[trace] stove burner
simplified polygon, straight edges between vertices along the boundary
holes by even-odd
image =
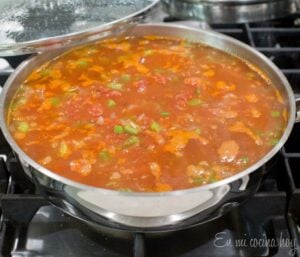
[[[8,163],[11,169],[11,173],[14,178],[8,186],[9,191],[15,191],[16,193],[2,195],[2,213],[5,219],[2,224],[0,246],[3,256],[18,256],[22,255],[31,256],[45,256],[49,253],[53,256],[75,256],[132,256],[136,257],[147,256],[166,257],[191,256],[289,256],[293,245],[286,247],[279,246],[280,240],[291,240],[285,217],[287,200],[285,191],[288,179],[287,174],[282,172],[284,167],[284,159],[280,155],[276,165],[279,169],[275,169],[267,176],[259,192],[246,204],[241,208],[235,208],[226,215],[207,223],[187,229],[171,232],[167,231],[156,233],[138,233],[129,231],[112,229],[104,226],[94,227],[82,222],[63,213],[56,208],[49,205],[41,196],[34,194],[34,187],[25,194],[19,194],[24,190],[24,186],[19,186],[19,181],[23,179],[18,163],[10,157]],[[1,169],[1,174],[7,172]],[[6,169],[6,165],[1,167]]]

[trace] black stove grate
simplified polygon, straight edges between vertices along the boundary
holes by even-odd
[[[253,47],[271,59],[281,70],[285,75],[291,84],[295,93],[299,98],[300,94],[300,83],[299,85],[300,77],[300,16],[295,15],[288,18],[274,21],[269,21],[258,23],[250,23],[230,25],[212,25],[212,28],[217,31],[233,37]]]
[[[254,197],[241,207],[237,207],[223,217],[195,227],[171,233],[149,234],[139,234],[109,229],[104,227],[95,229],[63,213],[59,210],[49,205],[36,191],[33,185],[24,175],[21,168],[1,134],[0,137],[0,208],[1,212],[0,225],[0,252],[2,256],[56,256],[61,257],[72,256],[139,257],[182,257],[243,256],[247,257],[262,256],[270,256],[279,257],[296,256],[300,257],[300,235],[299,231],[300,217],[300,143],[300,126],[296,124],[288,141],[278,155],[274,158],[270,171],[265,178],[259,190]],[[300,97],[300,15],[294,15],[288,18],[267,22],[233,25],[210,25],[213,29],[242,41],[254,47],[270,58],[283,72],[291,83],[296,96]],[[26,56],[7,58],[2,65],[6,66],[5,71],[0,72],[0,84],[4,83],[11,71],[11,67],[15,68]]]

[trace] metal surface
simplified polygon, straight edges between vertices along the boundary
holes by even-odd
[[[14,55],[44,51],[56,48],[66,47],[75,45],[105,37],[115,33],[119,34],[144,19],[148,12],[152,10],[159,0],[110,0],[108,1],[102,0],[20,0],[12,1],[8,0],[2,0],[0,4],[0,56]]]
[[[180,19],[199,19],[211,23],[240,23],[258,21],[267,20],[285,16],[299,11],[299,2],[295,0],[226,0],[162,0],[165,11],[169,13],[173,17]]]
[[[299,98],[297,99],[296,100],[296,122],[300,122],[300,98]]]
[[[107,190],[84,185],[60,176],[46,169],[34,161],[22,151],[12,138],[6,125],[6,117],[9,104],[18,87],[34,69],[63,51],[42,54],[24,62],[17,69],[7,81],[0,98],[0,121],[3,134],[20,159],[25,171],[36,183],[38,188],[49,201],[69,213],[77,217],[91,222],[100,223],[105,219],[125,225],[133,227],[150,228],[174,224],[195,215],[202,215],[203,220],[213,212],[222,213],[228,206],[241,202],[254,193],[264,172],[260,167],[273,157],[281,148],[286,141],[293,127],[295,119],[295,106],[294,95],[287,80],[276,66],[267,58],[252,48],[234,39],[215,32],[176,26],[157,24],[137,25],[129,34],[139,36],[148,35],[175,36],[203,43],[228,52],[252,63],[265,72],[273,83],[282,94],[289,114],[287,127],[278,144],[258,162],[245,170],[229,178],[207,185],[191,189],[159,193],[133,193]]]

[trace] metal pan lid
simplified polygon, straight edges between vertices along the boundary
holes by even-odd
[[[25,54],[43,51],[56,48],[71,46],[97,39],[116,33],[124,31],[131,25],[141,21],[160,0],[13,0],[2,0],[0,4],[0,56]]]

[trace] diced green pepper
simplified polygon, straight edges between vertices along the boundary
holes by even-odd
[[[29,124],[27,122],[23,121],[19,123],[17,127],[17,130],[23,133],[27,133],[29,130]]]
[[[124,132],[124,128],[120,125],[116,125],[115,127],[114,125],[114,133],[117,134],[122,134]]]
[[[214,183],[215,182],[219,180],[214,176],[211,176],[209,180],[210,183]]]
[[[144,51],[144,55],[146,56],[150,56],[154,54],[154,51],[150,49],[148,49]]]
[[[150,126],[151,130],[155,131],[156,132],[160,132],[162,129],[159,123],[158,123],[154,121],[153,121]]]
[[[274,146],[278,144],[279,140],[278,138],[274,138],[270,140],[270,145]]]
[[[115,101],[111,99],[110,98],[107,102],[107,106],[110,108],[112,108],[116,106],[117,105]]]
[[[50,100],[53,107],[54,106],[55,107],[59,105],[60,103],[60,99],[56,97],[52,97]]]
[[[139,138],[136,136],[133,136],[129,137],[126,141],[125,139],[124,146],[125,147],[129,147],[139,144],[140,142]]]
[[[161,112],[161,116],[164,117],[169,117],[170,115],[170,113],[168,112]]]
[[[272,117],[275,118],[279,118],[281,114],[279,111],[272,111],[271,114]]]
[[[196,132],[199,136],[201,134],[202,130],[200,128],[196,128],[195,130],[195,134]]]
[[[200,177],[195,177],[197,178],[193,178],[193,183],[197,185],[202,185],[204,181],[204,179]]]
[[[109,152],[106,150],[102,150],[99,154],[99,156],[102,161],[106,161],[110,160],[111,156]]]
[[[203,101],[199,99],[195,98],[190,100],[187,102],[188,105],[193,106],[198,106],[204,103],[203,102]]]
[[[117,182],[115,181],[111,181],[107,183],[106,186],[109,187],[116,187],[117,186]]]
[[[125,82],[127,82],[131,79],[131,75],[127,74],[123,74],[120,79]]]
[[[249,157],[247,156],[243,156],[239,159],[241,163],[246,164],[249,162]]]
[[[108,84],[107,83],[107,87],[114,90],[119,90],[120,92],[123,88],[123,85],[120,83],[112,82]]]
[[[79,60],[77,63],[80,68],[86,68],[90,65],[89,64],[87,61],[83,60]]]
[[[124,131],[129,134],[137,135],[140,131],[140,128],[139,130],[138,126],[130,124],[128,124],[124,126]]]

